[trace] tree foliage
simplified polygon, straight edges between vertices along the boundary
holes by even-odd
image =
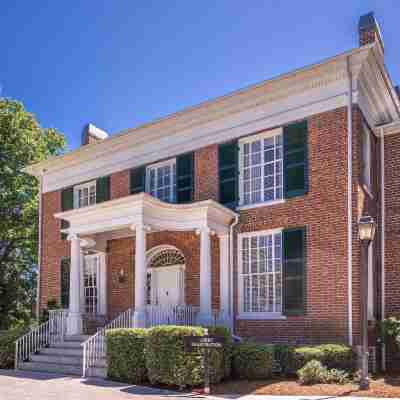
[[[38,197],[39,187],[37,179],[25,173],[23,169],[27,166],[63,152],[65,144],[64,137],[54,129],[41,127],[34,116],[25,110],[24,106],[18,102],[10,99],[0,98],[0,330],[8,329],[17,323],[29,318],[34,297],[37,266],[38,232]]]

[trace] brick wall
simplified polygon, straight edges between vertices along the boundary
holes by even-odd
[[[290,317],[286,320],[238,320],[236,324],[238,335],[255,336],[268,341],[299,341],[304,342],[347,341],[347,335],[347,205],[346,201],[347,159],[346,143],[347,137],[347,111],[345,107],[333,111],[312,116],[308,119],[309,129],[308,139],[309,159],[309,191],[307,195],[287,200],[281,204],[247,210],[240,213],[240,223],[237,228],[238,232],[256,231],[277,228],[288,228],[298,226],[307,226],[307,316]],[[235,304],[237,304],[237,262],[235,265]]]
[[[219,188],[218,187],[218,145],[214,144],[200,149],[195,152],[195,200],[197,201],[211,199],[218,201]]]
[[[69,243],[65,240],[61,240],[60,229],[60,221],[55,219],[53,215],[61,210],[61,191],[56,191],[43,194],[42,201],[43,212],[42,217],[43,230],[42,243],[42,254],[40,280],[40,308],[46,307],[49,299],[56,299],[59,303],[60,295],[60,261],[62,257],[69,256]]]

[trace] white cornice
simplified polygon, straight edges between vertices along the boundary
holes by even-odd
[[[157,121],[115,135],[99,143],[84,146],[66,155],[45,161],[27,168],[27,172],[35,175],[44,170],[44,193],[126,169],[168,158],[215,143],[219,143],[248,135],[261,130],[270,129],[310,115],[324,112],[346,105],[347,86],[347,59],[349,59],[353,78],[356,84],[359,74],[365,76],[364,80],[368,82],[371,69],[376,71],[378,64],[368,59],[374,56],[374,45],[367,45],[311,66],[292,72],[188,109]],[[360,98],[361,104],[367,98],[373,104],[380,101],[375,92],[382,91],[382,85],[369,88],[362,82],[358,87],[362,93],[368,93]],[[359,97],[357,91],[353,94],[355,101]],[[372,66],[365,69],[366,62]]]

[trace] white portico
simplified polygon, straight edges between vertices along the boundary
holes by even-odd
[[[211,274],[213,266],[211,260],[211,235],[217,235],[219,239],[220,255],[220,304],[219,317],[228,322],[231,314],[230,305],[230,285],[231,267],[229,261],[229,238],[230,226],[236,214],[213,200],[209,200],[186,204],[172,204],[163,202],[145,193],[141,193],[90,206],[55,214],[56,218],[68,221],[70,227],[63,231],[68,234],[71,248],[70,283],[70,296],[67,329],[69,334],[81,333],[82,325],[82,254],[85,249],[98,247],[97,239],[105,235],[118,233],[119,235],[134,236],[135,240],[134,326],[141,327],[146,326],[146,308],[148,299],[147,286],[149,256],[146,252],[146,237],[148,233],[162,231],[194,231],[199,236],[200,246],[200,305],[196,320],[196,324],[210,324],[212,320]],[[176,277],[184,266],[172,265],[162,272],[158,271],[158,280],[168,282],[163,277],[167,270],[174,271]],[[179,303],[184,301],[182,295],[176,295]],[[105,292],[99,297],[104,304]],[[102,291],[107,286],[102,278]]]

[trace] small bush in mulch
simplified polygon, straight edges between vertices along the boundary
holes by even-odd
[[[233,372],[234,376],[240,379],[266,379],[271,377],[273,372],[274,350],[274,346],[272,345],[259,344],[250,342],[244,342],[235,346],[233,354]]]
[[[116,329],[106,331],[106,345],[107,351],[108,377],[113,380],[125,382],[133,384],[139,384],[147,381],[147,374],[144,349],[145,341],[147,334],[147,329]]]
[[[309,361],[314,360],[320,361],[322,365],[330,369],[337,369],[351,371],[354,369],[354,357],[353,350],[347,346],[339,344],[323,344],[325,345],[313,346],[304,346],[295,348],[290,351],[288,363],[288,371],[291,373],[295,373],[300,369],[306,365]]]
[[[350,380],[349,374],[345,371],[336,369],[328,369],[327,367],[323,366],[321,362],[316,360],[311,360],[303,367],[297,371],[297,374],[299,379],[299,383],[304,385],[308,385],[326,383],[347,384]]]

